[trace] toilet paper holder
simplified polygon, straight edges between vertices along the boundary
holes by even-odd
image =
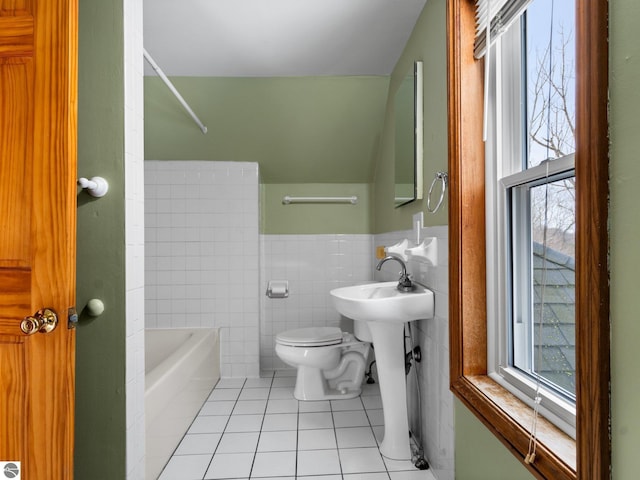
[[[266,293],[269,298],[286,298],[289,296],[289,292],[288,281],[284,280],[273,280],[268,282]]]

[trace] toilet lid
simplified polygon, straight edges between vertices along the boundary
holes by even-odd
[[[336,327],[312,327],[308,328],[289,330],[281,333],[276,336],[276,342],[283,345],[298,346],[325,346],[338,344],[342,342],[342,331]]]

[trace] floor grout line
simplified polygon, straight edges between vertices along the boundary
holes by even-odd
[[[274,386],[277,378],[287,378],[277,376],[275,371],[271,376],[268,386],[263,386],[260,382],[256,382],[252,387],[248,386],[248,380],[244,379],[239,387],[234,386],[234,383],[229,383],[229,387],[214,388],[192,422],[180,443],[175,449],[169,462],[176,457],[184,457],[190,455],[197,456],[206,455],[194,449],[194,453],[185,453],[181,455],[175,455],[181,444],[187,437],[189,431],[198,418],[219,415],[202,415],[202,411],[207,403],[219,401],[230,401],[225,399],[225,394],[220,395],[224,398],[217,400],[209,400],[216,390],[239,389],[238,394],[233,401],[233,405],[226,416],[226,421],[223,428],[217,443],[212,453],[205,453],[210,456],[207,465],[202,475],[201,480],[205,480],[210,469],[212,468],[216,455],[221,455],[220,449],[226,434],[236,433],[227,431],[234,413],[240,402],[246,401],[263,400],[252,398],[249,394],[247,399],[241,400],[243,392],[257,388],[263,388],[268,390],[265,403],[263,408],[255,446],[251,452],[245,452],[252,455],[251,464],[248,470],[248,477],[240,477],[247,480],[267,477],[254,477],[253,473],[262,474],[268,474],[268,472],[254,472],[257,464],[258,454],[262,452],[266,454],[292,452],[294,453],[293,472],[288,478],[303,480],[310,475],[320,477],[325,476],[329,478],[333,476],[344,480],[350,478],[348,475],[358,474],[363,475],[372,474],[375,472],[345,472],[341,452],[344,450],[376,448],[382,462],[382,470],[374,473],[379,476],[386,475],[387,480],[393,478],[392,473],[396,473],[395,466],[393,471],[390,470],[384,458],[380,452],[380,444],[376,435],[375,427],[379,427],[373,425],[369,410],[380,410],[376,408],[367,409],[366,403],[372,403],[369,401],[365,402],[362,396],[356,397],[360,402],[353,402],[362,408],[351,408],[356,405],[351,404],[341,405],[337,402],[347,401],[351,399],[342,400],[328,401],[328,407],[319,405],[306,412],[302,412],[300,406],[302,402],[296,399],[296,405],[295,412],[286,412],[278,412],[277,410],[271,414],[267,413],[269,409],[269,402],[272,400],[288,400],[288,398],[280,398],[285,391],[278,391],[278,398],[271,399],[271,395],[275,393],[274,388],[285,388],[289,390],[293,399],[293,392],[294,386]],[[315,413],[330,413],[331,419],[331,428],[322,428],[322,421],[317,427],[307,428],[303,430],[333,430],[333,439],[335,443],[335,447],[327,448],[315,448],[305,449],[304,452],[313,451],[335,450],[337,458],[339,471],[334,474],[313,472],[313,467],[309,470],[305,471],[305,475],[298,476],[298,471],[300,466],[299,462],[301,430],[300,426],[301,416],[302,413],[314,414]],[[295,441],[294,450],[280,450],[283,448],[290,448],[287,443],[275,445],[272,450],[265,444],[266,451],[259,452],[260,442],[264,435],[269,432],[288,432],[295,431]],[[274,423],[272,428],[277,428],[274,430],[264,431],[265,423],[267,419],[267,415],[287,415],[290,413],[295,415],[295,427],[287,429],[288,425]],[[358,425],[359,421],[355,421],[353,425],[348,425],[349,422],[344,422],[345,412],[363,412],[368,425]],[[373,437],[373,446],[370,445],[370,441],[365,438],[360,440],[357,433],[350,434],[346,433],[347,429],[355,429],[357,428],[368,428],[368,430]],[[345,447],[340,447],[338,436],[338,428],[336,422],[336,414],[340,414],[342,423],[348,423],[340,428],[346,431],[341,433]],[[271,435],[278,441],[290,442],[292,438],[288,435]],[[249,407],[244,411],[249,412],[254,412],[253,407]],[[323,446],[322,442],[318,443],[308,445],[310,446]],[[162,474],[166,469],[169,464],[168,462],[163,469],[159,478],[162,478]],[[328,408],[328,410],[315,410],[315,408]],[[235,416],[242,416],[243,413],[236,413]],[[263,459],[261,469],[265,468]],[[280,380],[278,384],[288,382]],[[229,454],[243,452],[236,452],[232,450]],[[356,453],[348,456],[352,459]],[[282,458],[291,458],[289,454]],[[424,478],[434,478],[431,475]],[[238,433],[244,432],[242,428]],[[278,422],[275,418],[272,422]],[[209,434],[205,432],[199,432],[203,434]],[[285,428],[283,431],[278,428]],[[321,467],[317,471],[322,471]],[[247,416],[251,413],[245,413]],[[411,470],[415,474],[415,470]]]
[[[275,377],[275,371],[271,378],[271,381],[269,385],[269,391],[267,395],[267,399],[265,403],[264,410],[262,415],[262,419],[259,432],[258,433],[258,438],[255,449],[252,462],[251,468],[249,474],[249,478],[251,478],[255,464],[255,461],[258,453],[258,449],[260,444],[260,440],[262,433],[267,410],[272,388],[273,388],[273,381]],[[239,398],[242,393],[242,389],[239,396]]]
[[[246,383],[246,377],[235,400],[234,404],[228,417],[222,432],[221,431],[220,437],[205,471],[203,476],[203,480],[207,475],[207,473],[211,467],[217,451],[221,444],[227,427],[231,419],[231,416],[236,406],[243,388]],[[203,406],[200,410],[202,410],[208,401],[208,400],[215,390],[215,385],[211,393]],[[200,415],[200,411],[196,417],[197,419]]]

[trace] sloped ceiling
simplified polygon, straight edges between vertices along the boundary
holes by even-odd
[[[427,0],[144,0],[144,45],[168,76],[251,77],[297,76],[390,75]]]
[[[144,0],[144,46],[166,74],[174,79],[175,84],[196,113],[210,129],[204,137],[175,100],[155,80],[147,85],[145,93],[146,111],[145,141],[146,159],[215,159],[259,162],[264,183],[369,183],[372,179],[379,136],[384,122],[388,80],[427,0]],[[155,75],[147,63],[144,74]]]

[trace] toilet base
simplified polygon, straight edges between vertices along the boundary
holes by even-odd
[[[296,383],[294,391],[294,396],[297,400],[308,401],[333,400],[340,399],[349,399],[357,397],[361,394],[361,388],[346,388],[339,390],[330,388],[324,375],[321,369],[304,366],[298,366],[297,373]]]

